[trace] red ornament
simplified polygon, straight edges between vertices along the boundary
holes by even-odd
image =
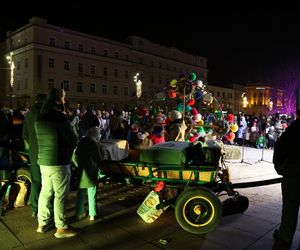
[[[157,193],[161,191],[165,188],[166,184],[162,181],[161,181],[157,182],[157,183],[155,187],[154,191]]]
[[[187,101],[187,106],[193,106],[195,104],[195,100],[193,99],[191,99]]]
[[[226,120],[230,123],[234,123],[234,115],[232,114],[228,114],[226,118]]]
[[[170,90],[169,93],[169,97],[172,98],[176,98],[176,92],[174,90]]]
[[[196,114],[197,116],[198,112],[196,108],[192,108],[191,113],[194,117]]]

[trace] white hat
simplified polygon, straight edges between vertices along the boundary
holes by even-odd
[[[89,129],[86,132],[86,137],[87,137],[95,141],[95,142],[99,142],[101,138],[100,127],[93,127]]]
[[[169,118],[173,121],[177,119],[182,119],[182,115],[179,111],[175,110],[173,110],[169,112]]]

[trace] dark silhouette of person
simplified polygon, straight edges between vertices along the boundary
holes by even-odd
[[[47,96],[43,94],[38,94],[34,104],[30,110],[26,115],[23,124],[23,139],[27,142],[29,147],[30,167],[31,177],[32,181],[30,191],[30,199],[32,212],[32,216],[36,218],[38,211],[38,201],[39,195],[41,188],[41,178],[40,167],[38,163],[37,164],[38,158],[38,145],[36,133],[34,126],[36,120],[42,106]]]
[[[275,240],[273,249],[290,249],[297,226],[299,206],[300,204],[300,167],[299,148],[298,144],[300,140],[300,110],[297,110],[297,118],[278,139],[274,147],[273,163],[278,174],[283,176],[281,185],[282,193],[282,210],[281,223],[279,229],[276,229],[273,236]]]

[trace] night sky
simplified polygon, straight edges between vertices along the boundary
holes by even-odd
[[[209,72],[207,81],[211,84],[244,83],[258,81],[270,81],[274,72],[291,65],[297,65],[300,60],[300,16],[298,8],[294,6],[284,6],[280,5],[264,6],[260,4],[255,6],[247,6],[245,1],[241,6],[225,4],[221,5],[216,1],[209,5],[201,5],[195,1],[184,1],[181,5],[172,0],[169,5],[164,1],[114,1],[98,1],[99,8],[95,6],[95,1],[83,1],[87,4],[71,3],[67,6],[61,6],[52,1],[48,6],[44,2],[38,6],[29,7],[28,11],[24,11],[21,5],[17,10],[9,6],[1,7],[0,24],[0,39],[4,40],[6,31],[13,30],[26,24],[32,16],[46,18],[48,23],[120,41],[128,35],[138,35],[146,38],[154,42],[169,46],[174,46],[184,51],[197,54],[207,58]]]

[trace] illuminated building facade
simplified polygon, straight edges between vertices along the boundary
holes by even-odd
[[[14,106],[28,106],[32,104],[37,93],[47,93],[52,87],[62,88],[66,91],[67,99],[70,103],[70,107],[76,107],[78,103],[84,107],[90,104],[94,105],[98,109],[110,108],[115,105],[122,109],[133,106],[136,102],[136,85],[132,77],[138,73],[143,84],[140,102],[148,103],[155,93],[167,86],[172,79],[178,78],[178,73],[195,72],[200,80],[206,82],[208,72],[206,58],[186,53],[172,47],[166,47],[152,42],[144,38],[133,36],[128,38],[123,42],[118,42],[56,26],[48,24],[46,20],[34,17],[30,20],[28,24],[14,31],[7,32],[5,44],[5,53],[3,57],[12,54],[12,61],[15,67],[13,70],[14,80],[12,91],[14,98],[13,102]],[[6,96],[10,91],[10,74],[9,69],[6,73]]]

